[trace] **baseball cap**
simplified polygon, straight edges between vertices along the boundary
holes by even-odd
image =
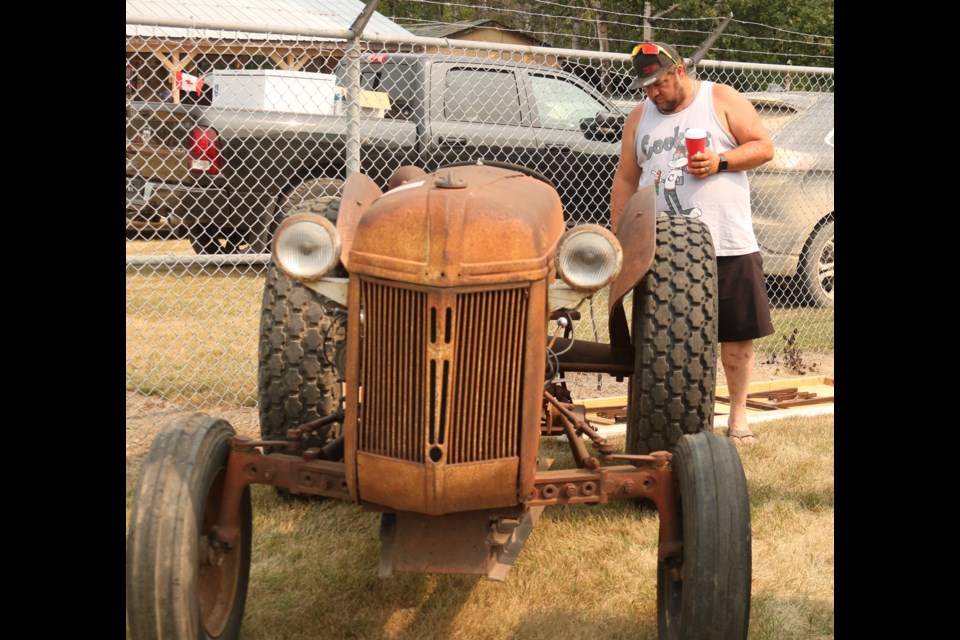
[[[654,83],[663,75],[676,65],[683,65],[684,61],[675,48],[663,43],[640,43],[633,49],[632,62],[637,76],[629,86],[627,90],[636,90]]]

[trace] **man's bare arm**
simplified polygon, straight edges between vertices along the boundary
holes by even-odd
[[[615,234],[618,227],[621,214],[628,200],[637,190],[642,169],[637,162],[634,146],[634,140],[643,107],[642,103],[631,111],[625,123],[622,136],[620,157],[618,166],[612,182],[610,207],[611,229]]]
[[[774,154],[774,146],[754,107],[745,96],[728,85],[716,84],[714,88],[714,104],[718,116],[738,145],[736,148],[724,154],[728,162],[728,171],[744,171],[753,169],[772,159]]]

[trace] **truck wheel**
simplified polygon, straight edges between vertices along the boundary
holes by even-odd
[[[288,429],[330,415],[339,409],[342,397],[341,376],[336,365],[343,353],[346,341],[346,312],[344,308],[289,278],[271,263],[267,270],[261,310],[258,375],[260,431],[264,440],[284,440]],[[335,220],[340,199],[327,197],[300,204],[294,211],[308,210]],[[336,423],[318,432],[318,438],[311,438],[303,447],[320,446],[339,436],[343,428]],[[341,265],[333,275],[346,274]]]
[[[191,246],[197,255],[233,254],[243,250],[244,234],[231,228],[207,227],[198,225],[190,229],[187,235]]]
[[[799,273],[804,297],[811,301],[815,307],[830,308],[834,303],[834,220],[831,219],[812,233],[804,255],[800,262]]]
[[[244,490],[241,502],[239,543],[234,548],[224,551],[212,547],[211,531],[218,520],[227,462],[234,430],[226,421],[198,413],[168,423],[158,435],[146,456],[137,485],[131,510],[127,551],[127,611],[131,638],[236,638],[243,617],[250,567],[252,524],[249,486]]]
[[[645,454],[659,450],[672,450],[682,435],[713,429],[717,358],[717,297],[716,258],[709,229],[697,219],[662,216],[657,219],[656,252],[649,271],[633,292],[632,338],[635,351],[634,372],[629,381],[626,441],[627,454]]]
[[[672,461],[674,479],[678,489],[682,516],[683,548],[681,557],[662,560],[658,564],[657,591],[657,610],[659,637],[663,639],[697,638],[723,640],[746,639],[748,630],[752,568],[752,549],[749,502],[745,475],[735,445],[726,438],[706,432],[682,437],[677,444]]]

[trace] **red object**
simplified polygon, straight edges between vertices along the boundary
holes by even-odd
[[[191,132],[190,155],[192,159],[190,171],[193,174],[203,174],[214,175],[219,174],[222,167],[222,159],[220,155],[218,133],[215,128],[205,127],[195,127]]]
[[[188,91],[195,91],[198,97],[200,96],[204,82],[203,78],[199,78],[195,76],[178,71],[176,74],[176,84],[178,89]]]
[[[687,153],[688,167],[692,160],[693,156],[706,150],[706,131],[699,129],[688,129],[685,133],[685,141]]]

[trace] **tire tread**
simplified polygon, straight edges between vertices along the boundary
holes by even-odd
[[[699,220],[662,216],[657,219],[656,253],[649,271],[634,291],[632,332],[635,352],[635,368],[628,391],[627,453],[645,454],[658,450],[671,450],[682,435],[712,429],[715,396],[717,356],[717,303],[716,258],[709,229]]]

